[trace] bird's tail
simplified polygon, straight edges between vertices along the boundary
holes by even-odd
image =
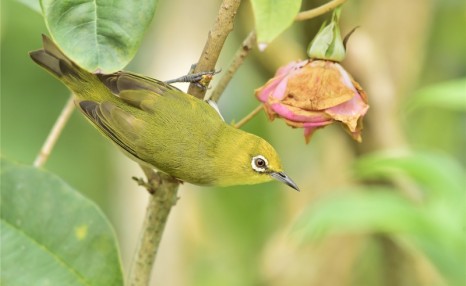
[[[34,62],[41,66],[50,72],[54,75],[59,79],[64,80],[64,78],[81,78],[81,75],[88,73],[81,68],[70,60],[56,45],[52,40],[45,35],[42,35],[43,43],[43,49],[35,51],[29,53]]]

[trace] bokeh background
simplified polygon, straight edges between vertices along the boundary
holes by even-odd
[[[182,185],[179,192],[180,200],[172,210],[156,261],[153,285],[452,285],[461,281],[457,274],[463,269],[465,274],[465,199],[466,130],[465,125],[466,79],[466,2],[459,0],[414,0],[410,1],[350,0],[343,7],[341,29],[344,34],[359,25],[349,42],[347,58],[343,63],[368,93],[371,108],[366,118],[362,144],[354,143],[339,125],[331,126],[317,132],[309,144],[305,146],[302,130],[289,128],[280,120],[270,123],[262,112],[243,128],[264,137],[274,145],[281,155],[287,172],[301,188],[300,194],[275,182],[260,185],[225,188],[203,188],[187,184]],[[31,61],[26,53],[41,47],[41,34],[47,31],[41,16],[18,2],[9,0],[1,2],[1,154],[20,163],[31,164],[68,97],[67,89]],[[136,245],[148,196],[130,177],[143,175],[137,165],[125,157],[75,111],[44,168],[59,175],[72,186],[99,204],[114,226],[120,243],[123,265],[127,269]],[[126,69],[164,80],[184,75],[198,58],[221,1],[200,0],[196,1],[161,1],[151,27],[136,57]],[[307,45],[328,15],[295,24],[270,45],[264,53],[253,52],[235,76],[218,104],[227,121],[239,120],[258,105],[252,91],[267,81],[278,67],[291,61],[304,58]],[[417,243],[410,230],[393,227],[412,218],[387,206],[388,218],[371,224],[366,221],[386,205],[372,196],[382,186],[405,203],[430,214],[439,208],[442,218],[439,223],[427,226],[427,243]],[[383,176],[377,179],[363,180],[355,174],[355,170],[371,171],[371,155],[375,152],[388,152],[392,154],[414,154],[411,169],[419,176],[434,178],[443,170],[459,192],[451,191],[448,185],[436,186],[409,176]],[[233,54],[253,26],[250,2],[244,1],[239,11],[234,32],[228,39],[217,67],[226,69]],[[354,193],[361,194],[358,203],[338,205]],[[438,172],[423,173],[425,155]],[[302,10],[318,6],[326,1],[304,1]],[[450,196],[430,196],[433,187]],[[433,94],[435,99],[426,102],[418,99]],[[457,94],[456,102],[448,101],[449,96]],[[446,233],[444,225],[452,225]],[[437,256],[428,250],[437,250]]]

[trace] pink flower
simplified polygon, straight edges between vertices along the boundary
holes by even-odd
[[[271,121],[276,117],[283,118],[289,126],[303,128],[307,144],[314,131],[336,121],[341,122],[350,134],[356,141],[361,142],[362,119],[369,108],[366,95],[360,86],[346,71],[339,63],[322,60],[307,60],[299,62],[293,62],[277,70],[275,77],[271,79],[263,86],[256,90],[256,96],[263,104]]]

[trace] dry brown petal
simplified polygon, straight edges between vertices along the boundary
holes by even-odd
[[[354,95],[354,91],[350,88],[344,85],[340,71],[335,67],[333,62],[319,61],[313,61],[306,65],[297,73],[289,77],[286,91],[286,96],[282,102],[288,105],[295,106],[307,110],[321,110],[335,106],[351,99]]]
[[[368,100],[367,95],[358,82],[351,78],[353,84],[355,88],[361,97],[364,102],[364,103],[368,104]]]

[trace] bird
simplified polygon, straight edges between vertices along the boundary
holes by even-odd
[[[53,75],[71,90],[75,97],[75,106],[95,127],[129,157],[138,163],[168,174],[181,181],[203,186],[215,186],[224,187],[236,185],[251,185],[271,181],[275,179],[298,191],[298,187],[294,181],[283,172],[280,158],[275,149],[264,139],[227,124],[214,108],[205,101],[188,94],[171,85],[155,79],[130,72],[120,71],[111,74],[93,73],[82,68],[66,56],[50,38],[43,34],[43,48],[29,53],[33,61]]]

